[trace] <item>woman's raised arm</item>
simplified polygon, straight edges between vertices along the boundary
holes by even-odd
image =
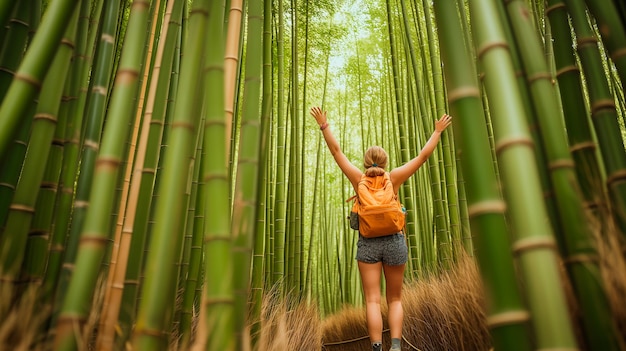
[[[451,115],[443,114],[440,119],[435,122],[435,130],[418,155],[407,163],[390,171],[390,178],[394,186],[394,190],[396,191],[402,183],[403,183],[421,167],[430,156],[436,147],[438,142],[439,142],[441,133],[451,124]]]
[[[326,111],[324,111],[319,107],[312,107],[310,113],[316,120],[323,134],[326,144],[339,167],[349,180],[356,190],[359,181],[360,181],[362,173],[358,168],[351,163],[343,153],[338,142],[330,130],[327,120]]]

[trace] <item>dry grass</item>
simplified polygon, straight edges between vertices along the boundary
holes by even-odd
[[[12,284],[4,283],[0,285],[0,320],[2,321],[0,325],[0,350],[5,350],[24,351],[38,349],[38,345],[44,343],[45,336],[41,332],[49,314],[37,307],[36,300],[36,288],[30,288],[20,294],[20,297],[14,300],[13,295],[13,288]]]
[[[611,234],[604,234],[598,229],[597,229],[594,234],[596,248],[598,255],[600,271],[604,285],[605,292],[613,315],[613,319],[617,330],[614,334],[618,339],[622,350],[626,350],[626,304],[624,304],[624,298],[626,295],[626,247],[625,236],[619,232],[612,220],[607,220],[604,224],[610,227],[605,231]],[[601,225],[595,225],[593,228],[601,228]]]
[[[403,290],[403,304],[405,319],[403,333],[403,350],[435,351],[440,350],[470,351],[489,350],[490,342],[485,316],[483,312],[480,279],[476,266],[470,258],[463,258],[454,269],[429,278],[408,283]],[[324,349],[328,350],[357,351],[369,349],[370,343],[367,334],[364,309],[346,308],[341,312],[326,319],[323,324]],[[389,335],[387,331],[383,334],[384,350],[390,346]],[[383,316],[386,320],[386,309],[383,305]]]
[[[273,290],[264,299],[261,315],[261,326],[258,338],[257,350],[262,351],[284,351],[288,350],[311,351],[319,351],[322,347],[321,323],[316,306],[305,303],[296,303],[289,300],[285,301],[279,298]]]
[[[462,258],[454,268],[431,277],[406,283],[403,294],[403,303],[405,315],[403,350],[440,351],[446,350],[463,351],[485,351],[490,349],[490,339],[483,307],[483,297],[480,277],[475,262],[469,258]],[[364,307],[347,307],[321,321],[316,305],[281,298],[271,291],[264,299],[259,332],[257,339],[256,351],[280,351],[293,350],[304,351],[337,350],[346,351],[369,350],[370,344],[367,334]],[[50,350],[50,344],[46,339],[45,323],[49,314],[37,307],[35,293],[28,291],[22,294],[20,299],[11,303],[12,292],[7,290],[8,283],[0,286],[0,350]],[[626,307],[623,303],[623,298],[626,294],[626,263],[623,253],[623,238],[612,235],[598,240],[599,263],[617,329],[616,335],[626,345]],[[92,313],[84,328],[85,340],[80,340],[81,350],[88,350],[93,341],[93,336],[97,331],[97,313]],[[383,335],[384,349],[388,349],[390,343],[388,330]],[[383,316],[386,321],[386,306],[383,305]],[[574,303],[573,314],[575,321],[577,316]],[[180,349],[173,342],[171,350]],[[99,299],[94,300],[96,307]]]

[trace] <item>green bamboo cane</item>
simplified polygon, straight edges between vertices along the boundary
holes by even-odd
[[[16,9],[16,12],[10,22],[7,31],[7,40],[4,40],[0,52],[0,101],[4,98],[5,94],[8,89],[23,56],[28,37],[28,33],[30,26],[36,25],[30,23],[30,11],[36,12],[34,8],[31,10],[30,1],[21,1]],[[32,119],[28,117],[19,129],[18,133],[11,145],[9,154],[5,158],[0,157],[0,232],[4,228],[9,207],[12,199],[22,166],[28,141],[30,126]],[[27,115],[31,116],[34,108],[34,104],[32,104]]]
[[[261,56],[262,49],[263,5],[260,1],[249,2],[248,13],[247,57],[245,70],[246,74],[246,81],[243,94],[243,104],[241,130],[236,181],[235,186],[232,226],[233,230],[234,296],[235,333],[239,350],[243,349],[243,336],[245,331],[249,288],[251,252],[253,245],[255,217],[256,213],[254,209],[257,197],[258,164],[260,139],[260,132],[259,124],[261,75],[262,61],[253,59]]]
[[[314,183],[313,186],[314,191],[312,203],[311,224],[310,238],[308,251],[309,255],[307,265],[307,275],[305,279],[306,293],[306,301],[311,301],[313,294],[312,288],[313,282],[313,265],[314,257],[319,257],[314,254],[314,249],[319,239],[319,234],[321,226],[317,225],[320,223],[320,218],[323,213],[320,210],[319,199],[321,171],[320,173],[321,167],[315,167]],[[318,136],[318,141],[317,143],[315,160],[318,165],[324,150],[322,149],[321,136]],[[347,301],[352,301],[352,296],[349,295]],[[349,282],[351,279],[351,275],[346,278]]]
[[[609,1],[605,2],[589,1],[584,1],[595,18],[604,44],[608,50],[611,58],[615,66],[623,84],[626,80],[626,24],[622,22],[619,13],[613,3]]]
[[[285,166],[286,164],[286,150],[287,144],[286,133],[285,100],[284,77],[284,19],[283,0],[278,0],[278,12],[277,55],[277,144],[276,196],[275,205],[276,210],[275,217],[274,260],[274,270],[272,280],[272,285],[279,283],[282,280],[285,273],[285,263],[284,258],[286,231],[286,203],[287,199],[286,192],[286,185],[287,179]]]
[[[573,1],[565,1],[571,18],[572,24],[577,35],[577,49],[586,79],[591,107],[591,117],[596,133],[606,175],[606,180],[612,211],[622,233],[626,233],[626,183],[624,179],[626,172],[626,151],[623,146],[623,142],[618,124],[615,103],[607,81],[595,34],[588,23],[584,3]]]
[[[626,25],[626,4],[625,4],[621,1],[617,0],[613,0],[613,3],[620,16],[622,23]]]
[[[20,2],[17,1],[7,1],[0,4],[0,26],[4,26],[7,22],[10,17],[14,7]],[[25,2],[27,1],[23,1],[21,2]]]
[[[142,275],[149,238],[148,234],[150,225],[154,222],[154,208],[153,204],[157,197],[155,193],[159,187],[162,164],[160,155],[166,150],[170,123],[174,111],[175,99],[177,95],[182,34],[179,28],[175,52],[171,78],[163,71],[165,81],[169,79],[168,83],[156,85],[159,89],[163,88],[161,93],[162,99],[157,99],[152,114],[148,145],[148,149],[153,151],[146,155],[142,177],[139,197],[145,201],[144,206],[139,207],[135,216],[135,221],[133,229],[133,236],[129,250],[130,258],[127,267],[121,306],[118,321],[121,331],[117,337],[116,344],[118,348],[123,347],[130,335],[136,316],[140,283],[143,279]]]
[[[123,162],[123,167],[119,175],[120,186],[116,190],[116,195],[115,203],[119,203],[112,214],[112,221],[116,221],[112,234],[112,245],[107,246],[102,264],[102,270],[107,275],[102,286],[103,291],[100,310],[98,336],[96,340],[96,348],[110,348],[114,340],[114,328],[116,324],[121,288],[123,282],[125,267],[128,260],[127,249],[129,245],[129,232],[133,225],[128,223],[134,216],[137,196],[135,181],[130,181],[137,168],[141,169],[146,151],[142,125],[148,125],[143,123],[144,110],[152,103],[150,94],[154,92],[151,72],[158,69],[162,55],[162,46],[155,49],[156,39],[163,27],[163,20],[167,18],[164,14],[165,0],[154,2],[150,9],[150,18],[148,22],[148,34],[144,49],[146,57],[141,69],[139,79],[140,84],[135,102],[132,107],[135,112],[135,117],[128,140],[130,140],[124,153],[127,157]],[[138,140],[140,129],[142,133],[142,140]]]
[[[76,12],[68,25],[66,35],[62,41],[61,50],[57,53],[42,87],[42,96],[33,120],[30,141],[19,181],[8,213],[6,226],[3,234],[0,238],[2,265],[0,269],[6,281],[14,281],[18,276],[23,260],[31,222],[37,197],[43,177],[51,143],[54,136],[59,108],[72,53],[78,12]]]
[[[169,315],[175,294],[177,269],[176,264],[180,257],[185,206],[183,202],[185,189],[187,185],[187,173],[179,170],[188,169],[199,118],[194,113],[200,110],[197,106],[201,101],[197,98],[202,90],[196,77],[201,73],[205,44],[204,36],[206,32],[209,4],[206,0],[193,3],[189,20],[189,32],[184,46],[186,51],[181,63],[181,83],[177,95],[173,122],[163,160],[163,173],[160,182],[160,193],[155,206],[155,223],[150,241],[150,250],[146,259],[145,276],[135,329],[132,338],[133,349],[158,349],[166,346]]]
[[[445,110],[443,95],[435,96],[435,89],[443,87],[441,77],[442,75],[440,65],[435,63],[440,61],[436,56],[436,40],[432,35],[430,15],[424,15],[426,21],[417,21],[418,29],[418,35],[422,36],[426,33],[426,37],[419,40],[429,45],[423,45],[420,54],[423,64],[424,78],[416,81],[417,89],[421,91],[422,100],[420,112],[421,117],[420,126],[423,141],[429,137],[423,131],[432,130],[433,124],[429,122],[433,119],[426,117],[433,113],[441,115]],[[449,229],[449,210],[444,209],[447,199],[445,179],[441,172],[446,170],[443,166],[443,152],[435,152],[428,162],[428,171],[427,176],[432,196],[433,218],[436,242],[437,252],[432,261],[444,267],[450,267],[453,260],[454,250],[452,246],[452,234]],[[445,132],[442,136],[442,144],[447,150],[447,159],[450,163],[449,148],[449,139]],[[427,197],[421,207],[425,208],[430,207]],[[425,90],[424,85],[432,88]],[[417,144],[413,149],[418,150]],[[416,69],[416,75],[420,72]],[[430,233],[429,229],[424,233]],[[425,82],[420,84],[417,82]]]
[[[562,123],[561,111],[548,67],[542,56],[543,50],[528,18],[520,15],[529,11],[524,1],[510,1],[507,6],[510,20],[517,39],[534,103],[539,127],[544,143],[550,174],[563,234],[557,236],[565,250],[564,259],[568,262],[576,262],[572,257],[596,255],[591,240],[591,233],[584,214],[573,162],[568,147]],[[618,346],[613,336],[611,315],[602,284],[597,279],[599,273],[597,264],[587,262],[583,264],[579,262],[567,266],[576,291],[580,295],[579,304],[585,316],[583,324],[591,349],[616,350]]]
[[[134,116],[133,101],[138,89],[138,76],[143,57],[143,46],[147,33],[146,28],[148,22],[150,3],[139,0],[133,3],[127,27],[127,33],[122,54],[111,101],[106,126],[103,132],[103,138],[96,166],[91,194],[92,202],[87,212],[76,261],[76,268],[72,276],[58,321],[55,342],[55,350],[77,350],[78,336],[82,325],[86,319],[97,283],[100,266],[104,257],[107,241],[110,235],[110,216],[114,209],[115,191],[119,178],[119,167],[126,151],[125,144],[119,142],[120,135],[126,138]]]
[[[181,336],[179,342],[180,348],[186,348],[190,343],[192,335],[192,330],[193,312],[196,295],[196,288],[202,284],[198,284],[200,276],[200,269],[203,263],[202,255],[203,249],[203,238],[205,221],[206,203],[201,195],[204,191],[205,184],[201,179],[197,185],[196,193],[200,196],[196,196],[194,221],[193,228],[193,236],[190,250],[189,267],[188,273],[186,276],[182,299],[180,323],[179,333]],[[207,158],[206,153],[206,149],[202,148],[203,155],[197,160],[201,163],[197,167],[199,171],[205,167],[201,164]]]
[[[557,204],[554,196],[548,168],[548,162],[545,150],[544,140],[541,136],[539,123],[537,119],[533,118],[535,114],[530,90],[525,75],[525,68],[522,64],[521,55],[520,51],[524,49],[518,44],[514,35],[512,26],[509,21],[503,21],[503,29],[505,37],[508,42],[514,69],[517,73],[517,79],[518,89],[526,111],[525,115],[528,119],[529,128],[533,142],[541,184],[545,197],[545,202],[551,224],[555,233],[560,233],[562,229],[558,220]],[[504,2],[498,0],[496,3],[501,19],[508,19],[507,11]],[[535,80],[538,78],[533,76],[527,80]]]
[[[251,285],[252,289],[251,334],[253,348],[257,342],[260,329],[260,323],[262,301],[265,290],[264,266],[269,260],[264,256],[265,248],[269,246],[265,239],[272,230],[272,210],[273,200],[272,193],[273,185],[271,181],[273,174],[273,156],[272,129],[273,124],[271,119],[273,102],[272,59],[272,3],[266,0],[263,11],[263,37],[262,104],[261,108],[263,131],[264,138],[261,143],[261,149],[266,150],[263,162],[264,167],[263,192],[260,198],[263,204],[258,210],[258,218],[265,214],[264,226],[262,222],[258,223],[254,247],[253,269]]]
[[[286,291],[291,291],[296,289],[298,277],[296,277],[296,251],[298,248],[298,241],[301,235],[300,218],[298,202],[301,186],[301,180],[302,174],[300,165],[301,159],[301,135],[302,131],[301,122],[299,116],[299,80],[300,70],[298,39],[299,25],[299,19],[297,8],[297,0],[290,0],[290,18],[292,23],[291,38],[290,100],[289,108],[288,112],[291,119],[290,148],[289,168],[290,180],[288,184],[288,188],[289,208],[287,212],[288,221],[286,245]]]
[[[307,121],[313,123],[309,116],[309,112],[306,107],[308,103],[307,96],[307,86],[309,71],[310,48],[310,43],[311,30],[309,29],[311,12],[308,0],[305,4],[306,7],[304,16],[305,26],[305,37],[304,60],[302,90],[302,112],[301,129],[299,162],[300,166],[299,182],[300,186],[297,205],[298,207],[299,224],[297,240],[296,264],[295,271],[297,283],[294,287],[301,292],[305,292],[303,284],[304,282],[306,265],[305,258],[306,258],[304,245],[305,239],[305,207],[304,203],[305,191],[305,178],[307,169],[305,160],[306,154],[306,147],[308,139],[307,134]],[[298,45],[297,40],[293,44]]]
[[[178,85],[178,75],[180,64],[180,44],[182,36],[182,16],[185,11],[185,3],[174,2],[174,8],[165,41],[164,51],[168,53],[162,61],[156,86],[155,101],[152,109],[147,109],[145,113],[150,116],[150,122],[147,151],[141,174],[139,194],[142,204],[138,206],[134,218],[131,243],[129,249],[129,260],[127,265],[119,317],[118,321],[121,331],[117,337],[117,345],[125,343],[129,336],[136,312],[136,306],[141,272],[143,267],[144,255],[147,239],[149,217],[153,208],[153,194],[156,188],[160,156],[162,152],[162,146],[167,144],[164,128],[170,121]]]
[[[515,277],[515,271],[513,259],[508,249],[509,245],[505,215],[505,205],[496,186],[498,180],[490,159],[491,149],[484,121],[482,103],[474,69],[473,56],[468,49],[469,45],[463,33],[462,23],[465,19],[457,11],[453,0],[446,3],[434,3],[435,18],[438,24],[441,53],[448,89],[448,100],[454,117],[454,125],[457,151],[463,154],[461,161],[462,174],[466,184],[469,219],[477,250],[478,261],[487,294],[490,298],[487,305],[487,316],[495,349],[510,350],[530,350],[531,346],[526,325],[529,315],[525,308]]]
[[[10,87],[0,107],[0,159],[4,158],[17,131],[23,114],[41,87],[41,83],[52,61],[66,26],[77,3],[77,0],[58,0],[50,4],[42,21],[38,31],[29,47]]]
[[[37,163],[48,157],[35,204],[35,209],[31,223],[22,271],[22,279],[29,281],[37,285],[41,285],[46,268],[49,253],[48,249],[51,236],[53,218],[55,214],[55,202],[59,185],[64,153],[65,134],[69,116],[71,96],[76,95],[77,80],[71,76],[77,72],[70,67],[72,57],[69,55],[76,55],[76,43],[75,39],[79,13],[77,12],[69,24],[66,36],[62,41],[63,45],[58,55],[63,57],[56,58],[44,83],[44,89],[39,105],[39,113],[45,114],[45,108],[54,113],[53,108],[58,104],[58,116],[48,155],[46,155],[45,146],[39,146],[44,149],[39,151],[43,157],[39,158]],[[60,103],[50,99],[59,98],[57,91],[63,90],[63,95],[60,99]],[[36,128],[42,128],[41,122],[33,123],[33,135]],[[32,139],[33,144],[46,141],[37,138]],[[64,88],[59,87],[64,83]]]
[[[401,165],[409,161],[408,146],[408,140],[405,122],[404,109],[401,100],[402,94],[400,90],[398,59],[396,53],[395,40],[393,32],[391,12],[391,5],[389,0],[386,1],[387,15],[387,26],[389,35],[391,63],[392,69],[391,73],[393,77],[393,87],[397,120],[398,125],[400,148],[400,159]],[[411,193],[409,182],[405,182],[402,187],[406,195],[402,199],[404,205],[407,211],[407,229],[408,233],[417,233],[416,227],[411,228],[411,224],[415,223],[414,210],[415,208],[411,197],[407,195]],[[416,235],[408,240],[415,240]]]
[[[201,185],[203,149],[203,141],[204,133],[198,133],[198,137],[196,143],[195,155],[192,159],[193,172],[190,189],[186,192],[187,198],[186,224],[184,226],[184,233],[183,246],[179,264],[178,274],[178,286],[173,304],[175,308],[171,329],[173,334],[180,335],[178,343],[183,349],[189,345],[188,339],[184,340],[184,335],[190,336],[192,332],[192,326],[191,322],[184,324],[185,314],[191,313],[194,307],[196,292],[197,279],[202,262],[202,246],[204,226],[203,219],[197,220],[198,213],[204,218],[204,203],[198,209],[199,189]],[[198,128],[203,130],[204,120],[203,116]],[[196,228],[196,224],[200,224],[200,228]],[[186,306],[184,300],[187,299]],[[197,212],[201,209],[203,212]]]
[[[43,284],[42,299],[42,305],[52,304],[62,262],[66,236],[74,194],[74,186],[79,159],[79,148],[81,128],[83,119],[82,111],[84,110],[89,82],[88,76],[91,65],[91,53],[95,43],[96,30],[88,30],[90,23],[98,23],[102,7],[102,0],[94,3],[93,15],[95,20],[91,22],[89,14],[92,10],[92,3],[88,0],[81,3],[75,53],[73,60],[72,70],[71,95],[68,102],[68,117],[66,129],[64,133],[63,162],[61,169],[60,182],[54,206],[55,210],[53,228],[50,244],[49,256]]]
[[[147,95],[140,136],[137,143],[138,152],[134,162],[133,171],[125,213],[126,214],[121,232],[118,257],[116,264],[111,263],[111,268],[109,277],[111,286],[109,299],[103,303],[101,318],[96,348],[113,349],[115,338],[115,327],[119,325],[123,328],[126,324],[119,321],[119,317],[124,295],[125,278],[128,272],[129,261],[140,261],[143,256],[143,249],[132,251],[137,218],[144,219],[146,213],[150,207],[151,192],[146,193],[145,188],[152,189],[153,179],[146,176],[146,169],[155,169],[153,155],[159,152],[161,130],[157,131],[159,140],[155,142],[151,135],[154,125],[162,125],[164,107],[166,103],[170,85],[170,79],[175,52],[174,48],[178,39],[180,28],[180,19],[182,15],[184,3],[169,2],[167,5],[161,29],[162,33],[154,58],[154,67],[151,74],[150,88]],[[125,310],[130,309],[127,305],[123,305]]]
[[[34,10],[31,5],[32,1],[20,1],[15,12],[7,25],[7,39],[3,41],[0,50],[0,77],[0,101],[4,98],[14,76],[14,72],[18,68],[26,47],[30,25],[31,10]],[[19,2],[13,2],[15,5]]]
[[[515,74],[501,23],[498,19],[498,10],[494,1],[480,1],[470,2],[473,34],[480,62],[485,72],[485,86],[494,120],[494,134],[496,138],[498,157],[511,228],[515,236],[514,251],[519,257],[530,308],[533,316],[533,324],[538,348],[556,348],[573,349],[577,347],[566,304],[565,296],[560,283],[560,275],[551,228],[545,221],[528,220],[534,218],[546,218],[547,212],[541,192],[538,172],[526,120],[525,109],[514,78]]]
[[[458,247],[463,246],[466,252],[472,252],[471,240],[462,241],[462,234],[461,207],[459,198],[462,193],[456,184],[457,171],[456,168],[456,161],[453,154],[454,146],[453,130],[451,129],[441,135],[441,146],[443,166],[447,210],[446,213],[449,217],[449,226],[453,253]],[[422,6],[425,16],[429,49],[432,72],[435,107],[435,114],[437,118],[447,112],[446,101],[442,69],[440,64],[441,60],[438,54],[436,37],[433,33],[435,29],[431,19],[432,15],[429,4],[426,0],[422,0]]]
[[[55,313],[61,309],[73,270],[81,231],[89,205],[90,195],[97,154],[99,149],[107,102],[115,52],[115,42],[118,22],[119,4],[109,3],[104,10],[102,22],[102,30],[97,48],[97,57],[92,70],[88,103],[85,107],[84,118],[84,135],[80,153],[80,171],[68,170],[67,177],[74,176],[67,188],[75,190],[71,217],[66,217],[55,225],[55,231],[63,232],[55,235],[68,235],[63,256],[63,263],[57,285],[55,304]],[[65,223],[69,225],[63,228],[59,227]],[[75,113],[84,113],[80,110]]]
[[[576,165],[578,180],[582,194],[586,202],[586,207],[593,211],[602,213],[606,211],[607,206],[604,185],[602,181],[602,175],[595,150],[596,144],[592,136],[592,128],[587,113],[581,79],[581,74],[572,43],[571,32],[565,3],[561,0],[549,0],[546,12],[549,19],[552,32],[556,68],[563,111],[571,152]]]
[[[414,118],[408,118],[409,127],[412,131],[408,135],[416,135],[414,124],[423,124],[423,121],[418,117],[428,115],[428,110],[423,102],[428,99],[424,98],[427,93],[418,82],[420,81],[418,64],[413,43],[413,39],[410,35],[409,20],[409,13],[406,6],[406,1],[402,0],[400,3],[400,9],[403,20],[403,28],[406,38],[404,41],[408,46],[409,57],[411,64],[413,75],[409,74],[409,79],[411,82],[408,87],[409,91],[416,90],[416,92],[408,95],[411,96],[419,96],[420,103],[416,103],[414,99],[410,99],[409,109],[413,107],[417,104],[419,111],[409,111],[408,116],[417,116]],[[445,219],[442,194],[440,190],[440,181],[439,170],[436,163],[430,163],[431,167],[429,173],[433,203],[435,222],[435,229],[437,241],[437,245],[440,245],[440,259],[446,262],[450,262],[452,253],[450,249],[450,242]],[[417,150],[417,140],[422,139],[423,138],[409,138],[411,144],[410,149]],[[419,177],[412,177],[407,183],[411,189],[414,188],[414,184],[419,181]],[[425,251],[431,250],[431,240],[420,241],[426,244]],[[426,208],[427,201],[421,201],[420,208]],[[419,230],[420,235],[427,235],[430,231],[425,231]],[[421,49],[420,54],[423,59],[424,53]],[[417,199],[425,199],[419,195]],[[405,206],[408,212],[410,208]],[[425,128],[418,128],[422,130]]]

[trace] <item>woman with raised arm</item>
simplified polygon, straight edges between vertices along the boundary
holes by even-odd
[[[370,238],[366,238],[360,234],[358,239],[356,259],[358,263],[366,304],[366,315],[368,332],[373,351],[382,351],[382,328],[383,324],[380,305],[381,301],[380,280],[383,271],[386,284],[386,298],[388,306],[388,322],[390,330],[392,343],[390,351],[401,351],[401,345],[403,318],[403,311],[401,300],[404,270],[408,255],[404,233],[400,231],[396,234]],[[342,152],[339,144],[331,132],[327,119],[327,113],[319,107],[312,107],[310,112],[317,122],[327,145],[335,161],[357,192],[361,177],[384,177],[388,163],[388,156],[385,150],[378,146],[372,146],[365,152],[363,165],[365,169],[364,173],[350,162]],[[390,171],[388,175],[393,186],[393,190],[397,197],[399,187],[425,163],[439,142],[441,133],[451,124],[451,116],[445,114],[435,122],[435,131],[417,156],[405,164]]]

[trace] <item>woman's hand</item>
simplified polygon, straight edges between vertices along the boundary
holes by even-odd
[[[451,123],[452,116],[445,114],[443,115],[442,115],[440,119],[435,122],[435,131],[439,132],[443,132]]]
[[[326,111],[322,111],[322,109],[321,108],[316,106],[311,108],[310,113],[315,119],[319,126],[322,126],[325,122],[326,124],[327,120]]]

